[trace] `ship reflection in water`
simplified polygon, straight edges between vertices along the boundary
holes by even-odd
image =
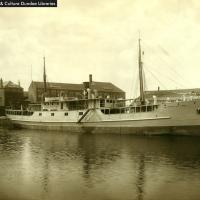
[[[0,199],[5,200],[64,200],[68,199],[81,200],[157,200],[163,199],[184,200],[196,200],[200,199],[200,137],[176,137],[162,136],[146,137],[118,135],[84,135],[56,133],[21,130],[22,131],[0,132]]]

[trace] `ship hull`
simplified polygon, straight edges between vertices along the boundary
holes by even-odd
[[[57,122],[54,123],[50,122],[37,122],[17,121],[13,121],[13,124],[15,128],[32,129],[38,130],[55,131],[60,131],[68,133],[79,133],[102,134],[123,134],[146,135],[161,135],[165,134],[174,135],[199,135],[200,137],[200,125],[196,124],[188,125],[174,125],[176,124],[169,125],[169,121],[167,124],[163,121],[162,125],[154,125],[154,123],[149,126],[145,125],[144,126],[144,122],[135,124],[135,122],[134,121],[122,122],[105,122],[81,123]],[[148,123],[147,120],[145,123],[149,124]]]
[[[197,111],[200,107],[200,100],[195,101],[181,102],[176,102],[168,104],[163,104],[159,105],[158,109],[150,112],[129,113],[113,114],[105,114],[99,109],[94,109],[89,112],[85,110],[81,111],[83,113],[87,113],[84,118],[79,115],[80,111],[75,111],[68,112],[69,115],[64,117],[64,112],[59,111],[55,112],[53,116],[51,116],[51,112],[43,112],[41,117],[38,112],[34,112],[33,116],[21,116],[7,115],[12,121],[15,127],[20,128],[36,129],[45,130],[57,131],[70,132],[83,133],[100,134],[104,133],[121,134],[153,135],[171,134],[190,135],[200,135],[200,115]]]

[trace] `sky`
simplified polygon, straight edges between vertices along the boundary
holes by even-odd
[[[140,34],[142,48],[144,52],[143,59],[145,75],[145,85],[147,90],[156,90],[158,86],[162,89],[193,88],[200,88],[200,0],[194,0],[108,0],[58,0],[58,8],[1,8],[0,13],[0,76],[6,81],[10,80],[16,83],[20,81],[22,87],[27,90],[30,84],[31,80],[38,81],[42,81],[43,77],[43,56],[46,56],[46,62],[47,80],[52,82],[80,83],[88,80],[89,74],[93,74],[93,81],[99,81],[112,82],[126,92],[128,99],[137,96],[138,90],[138,39]]]

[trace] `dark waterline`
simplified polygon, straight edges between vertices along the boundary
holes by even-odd
[[[172,136],[158,136],[150,137],[146,136],[118,135],[108,135],[72,134],[21,130],[19,131],[0,132],[0,200],[77,200],[164,200],[200,200],[200,137]]]

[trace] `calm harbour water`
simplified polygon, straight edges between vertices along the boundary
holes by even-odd
[[[115,135],[87,135],[71,134],[52,132],[45,132],[21,130],[19,131],[0,132],[0,200],[88,200],[170,200],[200,200],[200,137],[183,137],[157,136],[151,137],[147,136]]]

